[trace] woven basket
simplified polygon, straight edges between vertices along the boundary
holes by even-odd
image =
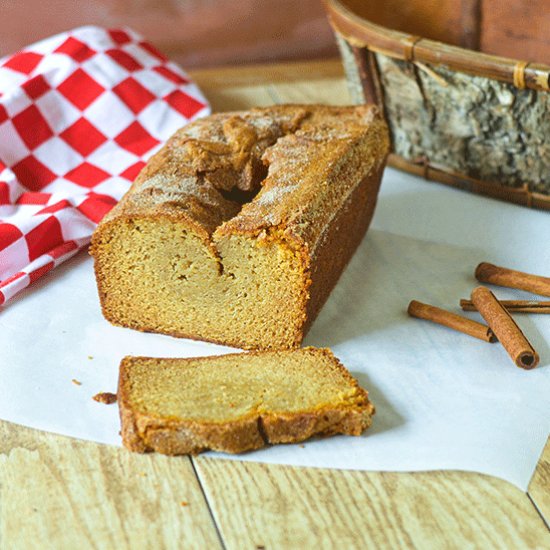
[[[359,16],[339,0],[323,0],[340,48],[352,98],[355,103],[377,103],[385,114],[392,136],[393,151],[389,161],[394,167],[462,189],[532,207],[550,210],[550,66],[490,55],[386,28]]]

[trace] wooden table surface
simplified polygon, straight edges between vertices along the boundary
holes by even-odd
[[[200,548],[258,549],[263,548],[550,548],[550,441],[547,445],[526,494],[505,481],[479,474],[459,472],[386,473],[288,467],[205,458],[169,457],[154,454],[140,455],[116,448],[49,434],[0,421],[0,549],[61,548],[73,549]],[[304,102],[349,103],[339,63],[334,61],[196,71],[192,75],[211,101],[214,110],[228,110],[284,102]]]

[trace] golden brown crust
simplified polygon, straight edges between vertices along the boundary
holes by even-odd
[[[223,192],[234,188],[245,191],[258,187],[263,175],[261,154],[280,137],[296,129],[308,112],[299,106],[285,106],[230,113],[219,113],[196,121],[178,130],[165,145],[145,166],[126,195],[104,219],[104,224],[119,217],[132,217],[138,215],[168,215],[185,220],[196,229],[205,231],[209,235],[224,221],[235,216],[241,208],[240,203],[225,197]]]
[[[384,166],[381,166],[374,170],[355,188],[321,235],[311,259],[309,298],[307,305],[307,320],[302,330],[305,335],[331,293],[344,269],[362,240],[374,214],[382,173]]]
[[[221,225],[216,231],[216,235],[239,233],[257,234],[275,227],[284,228],[285,233],[305,243],[310,251],[314,250],[323,231],[364,177],[372,173],[379,173],[384,166],[389,147],[389,139],[386,126],[376,107],[370,105],[353,107],[334,107],[315,105],[309,107],[308,116],[304,118],[298,130],[281,138],[263,154],[263,158],[270,168],[260,190],[253,200],[245,204],[238,214]]]
[[[309,410],[289,413],[274,412],[252,413],[240,418],[217,422],[161,417],[139,411],[133,406],[129,397],[130,380],[128,372],[131,364],[149,358],[127,357],[122,360],[120,367],[118,397],[120,412],[123,444],[130,450],[140,452],[154,451],[169,455],[196,454],[209,449],[229,453],[240,453],[258,449],[271,444],[300,442],[315,436],[326,436],[336,434],[359,435],[371,425],[374,407],[368,399],[368,393],[360,387],[356,381],[328,349],[303,348],[290,353],[306,352],[329,357],[333,367],[341,372],[346,383],[352,386],[354,391],[353,398]],[[223,357],[233,357],[242,360],[271,352],[252,352],[245,354],[232,354]],[[182,360],[157,359],[165,363]]]
[[[371,219],[389,146],[388,130],[374,106],[334,107],[315,105],[285,105],[234,113],[222,113],[195,122],[177,132],[147,165],[127,194],[99,225],[93,236],[90,252],[95,258],[95,271],[103,314],[110,322],[135,329],[209,341],[249,349],[290,348],[299,346],[307,330],[314,320],[362,238]],[[246,236],[259,245],[273,243],[293,252],[299,260],[302,280],[300,293],[293,300],[302,310],[291,320],[281,320],[295,332],[279,341],[266,337],[262,343],[248,337],[245,329],[229,337],[193,332],[193,325],[168,327],[147,316],[121,314],[111,284],[112,263],[106,271],[102,264],[102,251],[119,224],[132,224],[136,220],[152,220],[156,223],[168,219],[199,237],[222,273],[224,269],[220,246],[234,236]],[[250,191],[259,190],[251,199]]]
[[[240,112],[218,114],[196,121],[178,131],[148,163],[125,196],[105,218],[94,235],[95,242],[104,225],[117,218],[131,218],[140,214],[154,217],[164,215],[187,221],[196,230],[204,229],[209,235],[217,228],[220,235],[237,232],[258,234],[262,230],[278,227],[298,236],[312,247],[316,237],[358,183],[357,174],[379,170],[385,163],[389,147],[388,131],[375,106],[333,107],[318,105],[285,105]],[[266,179],[239,185],[244,167],[260,158],[271,166]],[[219,190],[260,188],[260,193],[243,205],[225,198]],[[226,130],[236,124],[242,125],[240,132]],[[212,174],[217,174],[215,185],[211,180]],[[253,135],[242,139],[242,133]],[[328,166],[331,174],[324,173]]]

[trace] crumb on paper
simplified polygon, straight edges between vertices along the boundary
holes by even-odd
[[[117,396],[115,393],[107,392],[100,392],[98,393],[92,397],[92,399],[98,402],[109,405],[115,403],[117,400]]]
[[[185,501],[181,501],[180,504],[183,507],[185,507],[189,505],[189,502]]]
[[[81,386],[82,384],[83,383],[78,380],[73,378],[71,381],[74,385]]]
[[[91,355],[89,355],[87,356],[88,360],[93,360],[94,357]]]

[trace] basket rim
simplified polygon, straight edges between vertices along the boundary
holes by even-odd
[[[373,23],[367,19],[356,14],[339,0],[322,0],[332,28],[353,46],[364,48],[387,55],[391,57],[417,63],[428,63],[435,66],[442,65],[457,71],[510,83],[520,89],[527,88],[543,91],[550,91],[550,66],[544,64],[528,62],[484,53],[455,46],[399,31]]]

